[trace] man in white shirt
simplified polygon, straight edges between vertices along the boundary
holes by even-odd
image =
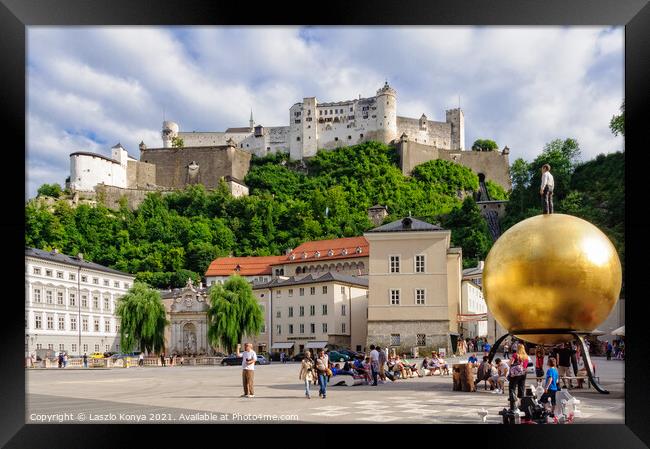
[[[550,164],[544,164],[541,169],[542,173],[542,179],[540,189],[540,194],[542,198],[542,205],[544,214],[553,214],[553,203],[552,199],[554,187],[554,179],[550,171]]]
[[[509,367],[505,360],[502,361],[499,357],[494,361],[497,366],[497,375],[492,375],[488,381],[492,387],[496,387],[494,393],[500,394],[504,394],[504,388],[506,379],[509,371]]]
[[[243,367],[242,375],[244,394],[240,396],[242,397],[254,398],[254,369],[257,358],[255,351],[253,351],[251,343],[246,342],[244,345],[245,352],[237,355],[242,357],[242,369]]]
[[[371,369],[373,381],[373,387],[378,385],[377,379],[379,370],[379,353],[377,349],[376,349],[374,345],[370,345],[371,352],[370,353]]]

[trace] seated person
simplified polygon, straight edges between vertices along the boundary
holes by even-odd
[[[410,361],[405,357],[407,355],[405,355],[402,361],[402,362],[407,369],[407,371],[410,371],[410,376],[413,377],[423,377],[423,375],[419,373],[417,366],[417,363],[414,363]]]
[[[434,353],[434,355],[432,355],[432,366],[436,369],[440,370],[442,376],[442,374],[448,375],[449,373],[448,365],[446,363],[437,353]]]
[[[372,383],[371,370],[370,358],[368,357],[367,356],[362,365],[363,369],[363,375],[365,379],[368,384]]]
[[[477,377],[475,381],[475,385],[482,381],[486,381],[493,375],[497,374],[496,369],[494,369],[495,373],[492,373],[494,367],[492,365],[489,361],[488,356],[484,356],[482,361],[478,368],[477,373]]]
[[[439,372],[442,376],[442,369],[438,361],[437,354],[437,353],[433,352],[428,367],[430,371],[430,375],[434,376],[435,372],[436,371],[440,371]]]
[[[346,361],[343,367],[343,370],[346,371],[351,371],[353,370],[352,365],[350,362],[351,361]]]
[[[341,370],[339,364],[337,363],[331,367],[332,375],[333,376],[335,376],[341,373]]]
[[[506,361],[499,358],[495,359],[495,363],[497,366],[497,374],[491,376],[488,380],[491,386],[496,388],[495,393],[502,394],[504,393],[504,388],[506,379],[509,371],[509,367]]]
[[[409,377],[406,368],[402,362],[400,357],[398,355],[395,360],[395,363],[393,367],[393,372],[395,373],[399,373],[401,378],[405,379],[405,378]]]
[[[426,376],[430,374],[429,365],[429,361],[427,357],[425,356],[422,362],[421,367],[424,376]]]

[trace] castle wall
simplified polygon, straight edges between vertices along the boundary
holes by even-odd
[[[152,185],[156,185],[156,169],[155,165],[148,163],[129,160],[127,168],[127,188],[136,188],[140,186]]]
[[[397,116],[397,133],[400,137],[404,132],[408,137],[409,141],[420,143],[447,149],[451,149],[451,123],[439,122],[427,120],[425,129],[420,128],[420,120],[413,118],[401,117]]]
[[[240,197],[249,195],[249,188],[246,186],[242,184],[232,181],[227,181],[226,183],[232,195],[237,198]]]
[[[399,142],[398,147],[402,171],[404,175],[410,175],[414,167],[430,160],[440,159],[444,160],[453,161],[469,168],[478,174],[483,173],[488,181],[490,180],[500,185],[507,190],[511,190],[508,155],[495,151],[487,152],[465,151],[459,151],[440,149],[421,143],[409,141],[403,142]]]
[[[217,187],[221,177],[229,176],[239,179],[244,179],[249,170],[251,155],[252,154],[239,148],[223,146],[224,147],[198,147],[146,149],[141,151],[141,161],[156,165],[156,180],[158,185],[170,188],[183,189],[187,184],[199,183],[210,189]],[[197,176],[191,179],[187,166],[194,161],[199,165]]]
[[[102,183],[126,188],[127,182],[126,167],[99,155],[74,153],[70,155],[70,186],[72,190],[87,191],[93,191],[95,185]]]
[[[178,132],[178,137],[182,139],[185,147],[219,146],[225,146],[228,139],[231,139],[238,144],[247,137],[252,134],[251,132],[241,133],[211,132]]]
[[[159,191],[164,195],[171,193],[171,190],[165,190],[159,189],[155,190],[151,190],[128,188],[121,188],[113,186],[103,185],[97,185],[95,189],[97,201],[102,203],[107,207],[111,209],[118,209],[121,197],[125,197],[127,202],[127,207],[131,210],[137,209],[142,203],[146,199],[146,195],[155,191]]]

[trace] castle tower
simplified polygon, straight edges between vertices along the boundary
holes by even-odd
[[[254,127],[255,123],[253,118],[252,107],[251,110],[249,122],[249,126],[251,129],[251,131]]]
[[[451,139],[450,150],[464,150],[465,148],[464,116],[462,109],[458,108],[446,110],[446,122],[451,124]]]
[[[178,136],[179,128],[178,124],[174,122],[170,121],[164,121],[163,123],[161,136],[162,134],[163,148],[172,148],[172,139]]]
[[[121,166],[126,167],[128,159],[128,154],[119,141],[116,145],[111,148],[111,153],[112,159],[120,163]]]
[[[383,87],[377,91],[377,139],[385,143],[389,143],[398,137],[397,132],[396,92],[396,91],[386,82]]]

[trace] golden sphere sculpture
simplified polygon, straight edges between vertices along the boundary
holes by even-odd
[[[495,242],[486,259],[483,274],[483,290],[487,306],[497,321],[510,332],[519,330],[556,329],[572,330],[580,332],[591,332],[608,317],[618,298],[622,281],[622,268],[616,249],[604,233],[587,221],[566,214],[546,214],[525,219],[509,229]],[[571,334],[551,334],[517,335],[518,338],[537,344],[555,344],[572,340]]]

